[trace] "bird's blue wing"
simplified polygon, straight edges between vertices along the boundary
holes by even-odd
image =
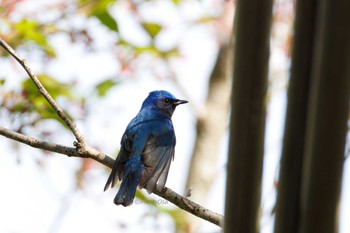
[[[125,161],[129,159],[133,144],[133,140],[132,136],[127,134],[128,133],[124,133],[123,137],[122,137],[120,150],[117,157],[115,162],[114,163],[111,173],[108,179],[104,188],[105,192],[109,187],[109,186],[114,187],[117,181],[117,180],[121,180],[124,176],[125,165],[124,167],[124,165]]]
[[[144,169],[142,172],[141,177],[139,182],[139,186],[146,189],[151,194],[155,189],[160,190],[164,188],[167,178],[170,166],[171,161],[174,157],[174,152],[176,140],[172,125],[170,125],[169,130],[165,131],[160,134],[153,135],[149,137],[142,154],[142,162],[144,165]]]

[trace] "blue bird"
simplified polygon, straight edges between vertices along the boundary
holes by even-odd
[[[150,92],[147,98],[145,99],[139,112],[131,121],[128,125],[121,139],[121,148],[114,164],[110,175],[106,183],[104,190],[114,186],[117,180],[122,180],[119,190],[114,199],[114,204],[119,205],[127,206],[132,205],[137,186],[146,189],[148,193],[152,193],[155,189],[160,190],[164,188],[167,178],[171,161],[174,157],[176,138],[171,118],[177,105],[188,103],[188,101],[175,98],[172,94],[166,91],[161,90]]]

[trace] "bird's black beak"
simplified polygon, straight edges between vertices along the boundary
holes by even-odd
[[[189,102],[185,100],[181,100],[177,99],[178,100],[174,101],[174,105],[176,106],[181,104],[185,104]]]

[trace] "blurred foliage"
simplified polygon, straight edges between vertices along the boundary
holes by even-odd
[[[88,20],[98,20],[102,26],[111,32],[117,34],[115,41],[115,48],[111,48],[111,53],[114,53],[121,67],[118,77],[131,75],[138,70],[135,66],[143,61],[151,65],[146,67],[151,72],[155,72],[152,63],[157,65],[157,61],[162,62],[167,62],[172,58],[180,58],[181,54],[178,43],[166,50],[157,48],[155,41],[160,33],[167,27],[160,22],[151,22],[140,15],[140,11],[144,5],[154,1],[127,1],[105,0],[78,0],[70,1],[66,0],[50,3],[46,3],[44,7],[27,11],[21,11],[20,4],[27,4],[34,0],[6,1],[0,1],[0,37],[9,43],[15,50],[36,51],[41,52],[43,62],[54,62],[57,53],[51,39],[58,35],[67,35],[72,44],[79,43],[90,49],[94,47],[95,39],[94,32],[85,23],[78,26],[70,26],[69,21],[77,17],[82,17]],[[46,102],[37,92],[30,80],[25,80],[22,86],[22,90],[15,91],[11,90],[7,93],[3,90],[0,97],[1,106],[13,113],[34,114],[35,112],[43,119],[49,119],[60,120]],[[139,28],[149,36],[150,42],[146,45],[136,45],[125,38],[124,34],[120,33],[118,19],[110,12],[115,12],[115,7],[124,8],[134,17],[135,23],[139,24]],[[43,73],[39,77],[49,92],[54,98],[63,97],[70,103],[80,101],[89,98],[91,93],[86,93],[79,98],[72,98],[73,91],[69,85],[58,82],[56,78]],[[96,97],[103,97],[120,82],[115,78],[108,78],[99,82],[95,87]],[[202,14],[199,18],[187,20],[186,24],[191,25],[214,22],[216,15],[208,14]],[[43,10],[54,13],[52,17],[45,18],[41,17]],[[182,0],[168,2],[174,4],[174,8],[181,7]],[[5,80],[9,77],[2,77],[0,85],[6,87]],[[9,96],[18,99],[11,104],[7,100]],[[0,56],[8,57],[7,53],[1,49]],[[149,55],[154,58],[150,63]],[[40,121],[40,118],[34,120]]]
[[[106,95],[110,89],[117,85],[117,81],[113,79],[106,79],[108,80],[104,80],[96,85],[97,95],[100,97],[102,97]]]
[[[154,39],[162,29],[162,28],[159,24],[155,23],[143,22],[145,23],[142,23],[143,28],[145,29],[152,39]]]
[[[28,100],[27,107],[31,109],[33,113],[38,113],[41,119],[53,119],[59,121],[64,127],[68,127],[66,125],[60,118],[43,96],[38,92],[36,87],[30,78],[22,82],[23,92],[21,92],[25,95],[27,102]],[[57,100],[58,97],[63,97],[67,99],[73,99],[73,94],[71,88],[71,86],[60,82],[53,78],[46,75],[46,74],[42,74],[37,76],[40,81],[53,98],[53,99]],[[68,112],[66,112],[67,116],[71,118]]]
[[[28,18],[26,17],[14,20],[11,16],[16,13],[16,5],[23,1],[5,1],[4,5],[0,0],[0,37],[6,41],[10,43],[13,48],[17,48],[19,46],[34,45],[48,57],[55,57],[56,55],[55,50],[49,42],[48,36],[54,33],[58,32],[58,30],[55,23],[45,23],[41,22],[36,19]],[[0,56],[9,56],[4,51],[0,50]]]
[[[67,127],[65,123],[59,118],[57,114],[50,105],[47,101],[38,91],[35,85],[30,78],[23,80],[21,87],[23,88],[16,90],[12,90],[2,94],[0,100],[0,106],[5,109],[14,116],[19,114],[24,121],[26,125],[30,125],[33,126],[40,121],[46,120],[48,119],[55,120],[62,124],[62,126]],[[64,98],[68,100],[73,100],[74,98],[72,86],[62,83],[51,77],[45,74],[42,74],[37,76],[40,81],[55,100],[59,98]],[[32,119],[32,122],[29,122],[23,119],[28,118]],[[69,113],[65,113],[69,116],[70,117]],[[4,79],[2,83],[6,82]]]
[[[147,213],[145,213],[145,216],[152,215],[155,217],[159,216],[161,214],[165,214],[171,217],[174,221],[176,229],[175,232],[186,232],[188,227],[186,222],[186,218],[181,209],[177,208],[168,208],[171,203],[166,200],[159,197],[156,197],[156,199],[153,199],[139,190],[137,190],[135,197],[134,204],[148,204],[150,208],[155,211],[150,211]]]
[[[110,14],[108,9],[110,5],[116,2],[115,0],[103,0],[99,1],[93,0],[82,0],[78,1],[78,7],[80,8],[80,12],[84,13],[89,17],[95,17],[105,26],[109,29],[113,31],[118,32],[118,24],[116,20]]]
[[[167,51],[163,51],[158,49],[153,45],[147,46],[137,46],[127,42],[128,41],[120,40],[118,43],[119,46],[123,47],[132,51],[134,56],[137,56],[145,54],[151,54],[157,58],[166,59],[173,57],[178,57],[181,55],[180,54],[177,48],[174,48]]]
[[[15,38],[20,41],[25,40],[32,41],[44,51],[47,56],[53,57],[55,56],[55,52],[53,48],[48,42],[47,37],[45,34],[45,29],[49,28],[53,29],[56,27],[53,25],[45,25],[45,27],[41,27],[37,21],[25,19],[22,19],[14,25],[14,28],[17,33],[17,34],[12,35],[18,38]]]
[[[73,94],[70,85],[60,82],[46,74],[40,74],[36,76],[39,80],[54,99],[57,99],[58,96],[63,96],[69,99],[73,99]],[[22,86],[24,90],[26,90],[28,94],[28,98],[33,100],[39,96],[42,96],[38,93],[37,88],[33,82],[30,78],[28,78],[22,82]]]

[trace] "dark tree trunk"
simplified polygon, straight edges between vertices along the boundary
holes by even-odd
[[[338,224],[337,220],[344,155],[349,107],[350,77],[350,1],[346,0],[322,0],[318,8],[318,13],[314,52],[312,67],[312,80],[309,110],[308,111],[306,145],[301,196],[301,203],[302,204],[300,233],[316,232],[321,233],[330,233],[337,232]]]
[[[239,232],[248,233],[254,233],[259,231],[259,215],[261,188],[262,167],[264,144],[265,114],[266,110],[265,106],[266,96],[269,53],[269,43],[271,22],[272,6],[272,0],[261,1],[259,0],[241,0],[237,2],[236,14],[233,74],[232,107],[230,131],[230,143],[228,163],[227,182],[225,220],[225,232],[235,233]]]
[[[279,180],[278,185],[278,195],[276,208],[275,233],[296,233],[298,230],[300,214],[300,193],[302,170],[303,158],[305,142],[307,111],[309,100],[309,94],[311,75],[311,68],[314,39],[315,41],[316,0],[298,0],[296,7],[295,30],[294,34],[292,55],[291,76],[289,81],[288,94],[288,99],[284,137]]]

